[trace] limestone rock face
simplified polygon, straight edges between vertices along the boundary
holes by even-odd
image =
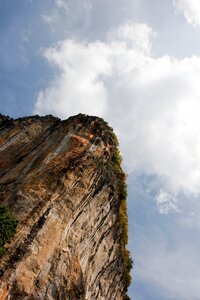
[[[2,190],[0,194],[0,204],[9,207],[11,212],[18,220],[17,230],[10,242],[5,245],[5,253],[0,259],[0,300],[9,299],[45,299],[120,300],[124,298],[127,287],[124,277],[124,264],[121,245],[121,238],[123,231],[119,218],[119,199],[116,176],[110,166],[112,157],[117,148],[117,142],[109,126],[100,119],[79,114],[64,121],[58,119],[51,116],[42,117],[34,116],[14,120],[4,116],[0,115],[0,183]]]

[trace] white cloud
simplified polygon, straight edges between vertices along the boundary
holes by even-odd
[[[159,209],[159,212],[162,214],[168,214],[170,212],[177,212],[179,211],[177,207],[177,200],[173,195],[166,191],[162,189],[161,189],[159,193],[156,197],[156,202]]]
[[[130,172],[144,173],[148,175],[156,175],[167,191],[175,195],[182,191],[196,194],[200,192],[200,90],[200,57],[193,57],[178,60],[172,57],[166,56],[155,58],[151,56],[151,43],[152,31],[146,24],[138,24],[128,23],[109,33],[107,42],[98,41],[87,43],[69,40],[58,43],[56,47],[48,49],[44,52],[44,56],[56,70],[55,78],[46,90],[40,92],[37,99],[34,112],[41,114],[52,113],[64,118],[79,112],[102,116],[109,121],[114,128],[119,137],[125,163]]]
[[[53,15],[42,14],[41,17],[41,18],[45,23],[50,24],[54,23],[57,19],[57,16],[55,14]]]
[[[44,91],[41,91],[38,97],[35,109],[36,112],[44,114],[51,112],[64,118],[69,117],[67,116],[81,112],[91,114],[103,115],[105,110],[107,93],[103,81],[98,77],[109,74],[109,64],[107,60],[108,50],[104,45],[98,42],[88,45],[80,44],[70,40],[68,40],[59,44],[57,48],[49,49],[45,51],[45,57],[58,68],[60,72],[58,76],[49,88]],[[96,53],[98,50],[98,58],[97,60]]]
[[[188,23],[189,23],[195,26],[200,25],[200,4],[199,0],[175,0],[173,1],[176,8],[178,10],[182,13],[183,13]]]
[[[55,3],[58,8],[62,8],[66,10],[67,12],[69,10],[68,3],[67,5],[67,0],[55,0]]]
[[[141,26],[133,24],[132,29],[130,23],[123,28],[121,26],[118,31],[109,34],[109,42],[108,44],[97,41],[92,43],[80,43],[72,40],[68,40],[58,43],[56,47],[47,49],[44,53],[45,58],[55,67],[58,69],[58,74],[55,79],[46,90],[40,92],[35,107],[35,111],[43,114],[50,112],[57,114],[64,118],[70,115],[80,112],[91,114],[104,115],[107,107],[108,94],[109,90],[108,85],[109,80],[113,80],[117,74],[126,71],[123,67],[128,68],[129,61],[133,59],[136,64],[140,63],[144,57],[144,55],[150,47],[149,38],[151,31],[147,26],[142,24]],[[127,32],[136,33],[136,39],[129,36],[127,42]],[[131,47],[129,50],[129,43],[132,38]],[[139,46],[140,41],[141,45]]]
[[[147,26],[147,24],[142,24],[127,22],[125,25],[119,26],[119,28],[108,33],[108,37],[111,41],[115,41],[125,43],[128,47],[133,48],[138,51],[141,51],[147,53],[145,54],[149,54],[151,49],[151,45],[149,37],[155,35],[150,27]]]

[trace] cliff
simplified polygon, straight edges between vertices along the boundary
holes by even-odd
[[[126,293],[130,280],[131,259],[126,249],[127,237],[126,196],[125,176],[122,170],[117,140],[112,130],[102,119],[79,114],[64,121],[51,116],[41,117],[37,116],[21,118],[16,120],[0,115],[0,215],[0,239],[1,243],[0,280],[0,300],[44,299],[95,300],[93,299],[114,300],[128,299]],[[4,232],[9,232],[4,240]]]

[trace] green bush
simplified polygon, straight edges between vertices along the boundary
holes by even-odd
[[[5,243],[9,241],[12,238],[16,231],[17,221],[14,216],[10,213],[8,208],[4,206],[0,205],[0,255],[3,255],[5,251],[4,248]]]

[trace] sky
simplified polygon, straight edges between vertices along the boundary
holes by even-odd
[[[200,300],[200,263],[199,259],[200,245],[200,83],[200,1],[196,0],[38,0],[0,0],[0,112],[11,117],[20,117],[35,114],[43,115],[50,114],[65,119],[79,112],[103,117],[114,129],[119,139],[128,186],[129,246],[134,262],[132,273],[133,280],[129,290],[130,298],[136,300]]]

